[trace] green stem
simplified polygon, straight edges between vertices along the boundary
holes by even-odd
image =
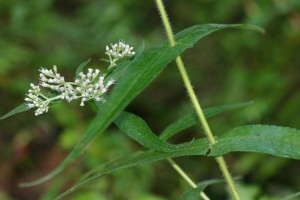
[[[197,188],[197,186],[191,179],[180,167],[180,166],[171,159],[169,158],[170,159],[166,159],[169,163],[179,175],[181,175],[184,180],[188,183],[189,183],[191,187],[196,188]],[[204,192],[200,192],[200,198],[201,196],[203,200],[210,200],[206,195]]]
[[[176,57],[176,62],[184,83],[184,84],[191,99],[192,104],[194,107],[198,117],[202,125],[211,145],[215,144],[217,142],[216,141],[212,132],[208,124],[201,107],[199,102],[193,89],[192,86],[191,82],[188,76],[182,60],[180,56]],[[168,18],[162,0],[156,0],[157,6],[160,14],[171,46],[175,46],[176,42],[174,36],[169,19]],[[222,172],[235,200],[240,200],[240,198],[238,194],[226,164],[224,158],[222,157],[217,157],[216,160],[219,165]]]

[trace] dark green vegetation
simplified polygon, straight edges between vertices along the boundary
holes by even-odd
[[[194,0],[189,2],[173,1],[167,7],[176,32],[194,24],[205,23],[249,23],[259,25],[266,29],[267,33],[263,35],[248,31],[224,31],[208,37],[197,44],[195,48],[186,52],[183,56],[197,93],[204,107],[255,100],[254,104],[239,110],[225,114],[210,120],[214,133],[220,135],[234,127],[251,123],[274,124],[299,128],[299,75],[299,17],[297,1],[272,1],[265,3],[250,1],[246,3],[235,1],[214,2]],[[137,48],[144,39],[146,49],[161,42],[165,37],[153,2],[117,1],[100,2],[60,1],[19,2],[10,1],[1,6],[1,36],[0,42],[1,46],[0,61],[1,113],[5,113],[22,101],[30,83],[36,80],[38,67],[56,65],[72,78],[78,65],[91,56],[93,65],[104,65],[97,59],[103,56],[105,44],[114,42],[122,37]],[[138,145],[112,127],[90,145],[81,160],[51,182],[51,186],[47,184],[33,188],[17,188],[17,183],[35,179],[48,173],[66,156],[66,152],[74,146],[84,131],[93,114],[91,110],[80,108],[76,103],[71,105],[55,105],[48,114],[37,118],[30,112],[18,115],[1,123],[1,173],[0,180],[2,195],[12,199],[39,199],[53,199],[57,192],[69,187],[68,183],[79,179],[83,173],[98,166],[98,164],[124,156],[141,149]],[[189,188],[165,162],[126,170],[104,178],[88,190],[81,190],[69,199],[163,199],[163,196],[173,199]],[[300,190],[298,170],[299,161],[260,154],[233,153],[226,156],[233,175],[243,174],[241,189],[249,199],[256,199],[261,192],[265,195],[264,199],[279,198]],[[126,109],[143,117],[154,132],[160,133],[164,127],[184,114],[192,111],[175,64],[166,68],[156,81],[136,98]],[[220,173],[212,158],[188,157],[176,160],[196,181],[220,177]],[[188,141],[199,136],[200,127],[193,127],[173,140],[174,143]],[[220,199],[224,193],[223,184],[208,187],[207,193],[214,199]]]

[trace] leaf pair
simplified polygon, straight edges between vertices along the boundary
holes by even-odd
[[[210,149],[210,153],[206,154],[209,156],[220,156],[232,152],[242,151],[243,152],[254,152],[265,153],[281,157],[296,159],[300,159],[300,146],[299,142],[300,138],[300,130],[287,127],[283,127],[271,125],[246,125],[235,128],[220,136],[215,144],[210,146],[207,144],[203,143],[203,149]],[[195,143],[206,139],[199,139],[191,142],[174,145],[165,142],[153,133],[144,121],[144,120],[133,114],[123,112],[115,122],[119,129],[140,144],[154,151],[167,152],[175,152],[190,148],[200,148]],[[182,127],[188,127],[188,124],[182,124]],[[143,135],[142,138],[138,136]]]
[[[144,152],[141,152],[110,162],[104,164],[90,172],[83,180],[59,196],[57,199],[60,199],[69,194],[106,175],[119,170],[133,167],[158,161],[169,158],[194,155],[220,156],[227,153],[236,151],[253,152],[265,153],[288,158],[300,159],[300,146],[297,144],[300,138],[300,130],[283,127],[264,125],[251,125],[238,127],[229,131],[219,138],[216,144],[211,147],[206,139],[198,139],[188,142],[176,145],[172,145],[165,142],[154,134],[144,121],[144,120],[133,114],[124,112],[115,121],[116,125],[127,135],[140,144],[151,149]],[[189,127],[191,122],[187,121],[183,122],[179,120],[169,126],[171,127],[179,121],[181,125],[178,125],[178,129],[173,131],[174,135],[176,134],[185,127]],[[217,107],[210,109],[204,110],[204,113],[208,113],[212,116],[218,114],[226,106],[222,106],[219,111]],[[192,191],[186,195],[194,197],[197,192],[201,191],[201,187]],[[227,108],[233,108],[236,106],[232,105]],[[215,112],[206,112],[210,110]],[[207,153],[210,148],[210,154]]]

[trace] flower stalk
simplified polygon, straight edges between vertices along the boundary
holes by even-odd
[[[183,62],[180,56],[176,57],[176,62],[186,88],[189,96],[196,112],[199,120],[201,123],[210,143],[210,145],[212,145],[216,143],[216,141],[212,132],[205,117],[202,109],[194,91],[190,80],[186,70]],[[164,26],[171,46],[175,46],[176,42],[173,31],[172,32],[171,24],[167,16],[162,0],[156,0],[157,6],[162,19],[162,20]],[[238,193],[233,182],[232,178],[228,169],[225,161],[223,157],[222,156],[216,158],[217,163],[218,163],[228,185],[233,196],[235,200],[240,200],[239,194]]]

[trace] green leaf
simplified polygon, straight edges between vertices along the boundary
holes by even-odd
[[[79,65],[77,69],[76,70],[75,79],[79,78],[79,73],[83,71],[85,66],[86,66],[90,63],[91,59],[89,59]]]
[[[169,63],[188,48],[192,47],[198,40],[218,30],[229,28],[242,28],[257,29],[259,28],[249,25],[229,25],[207,24],[205,25],[196,25],[183,31],[176,35],[177,45],[172,47],[170,47],[167,41],[159,45],[145,51],[131,62],[122,77],[121,76],[110,95],[107,99],[105,104],[100,105],[100,113],[92,120],[84,134],[72,151],[59,166],[46,176],[33,182],[20,184],[24,187],[38,185],[52,178],[61,172],[71,163],[83,153],[87,146],[95,137],[100,135],[131,101],[149,85],[162,71],[166,66]]]
[[[210,156],[219,156],[231,152],[237,151],[254,152],[265,153],[281,157],[297,159],[300,159],[300,130],[290,128],[286,127],[273,126],[269,125],[248,125],[235,128],[231,130],[218,139],[216,144],[212,146]]]
[[[0,118],[0,120],[2,120],[12,116],[16,114],[30,110],[25,103],[22,103],[22,104],[18,106],[6,114]]]
[[[160,137],[162,140],[166,140],[170,138],[180,132],[194,125],[200,121],[197,117],[196,113],[192,113],[182,117],[168,126],[161,134]],[[215,116],[228,111],[243,107],[251,104],[254,102],[248,102],[244,103],[234,104],[220,106],[209,108],[203,110],[205,117],[208,118]]]
[[[183,156],[196,155],[205,155],[209,145],[206,139],[193,140],[195,141],[182,144],[180,150],[175,152],[165,152],[147,151],[134,154],[124,158],[107,163],[103,165],[99,168],[95,170],[94,169],[92,174],[87,178],[83,180],[66,191],[56,198],[56,200],[61,199],[71,193],[87,185],[92,183],[97,180],[106,175],[122,169],[125,169],[154,162],[168,158],[179,157]]]
[[[126,112],[122,112],[119,116],[114,122],[121,131],[122,131],[128,136],[140,144],[152,150],[160,151],[165,152],[172,152],[177,151],[180,149],[180,145],[174,145],[167,143],[159,138],[159,137],[155,135],[147,125],[145,121],[139,117],[131,113]]]
[[[27,107],[26,103],[23,103],[21,104],[6,114],[0,118],[0,120],[5,119],[14,115],[17,114],[33,109],[28,107]],[[52,92],[48,92],[45,96],[49,97],[50,98],[56,96],[56,93]],[[51,101],[50,105],[53,105],[59,102],[61,100],[56,100],[52,102]]]

